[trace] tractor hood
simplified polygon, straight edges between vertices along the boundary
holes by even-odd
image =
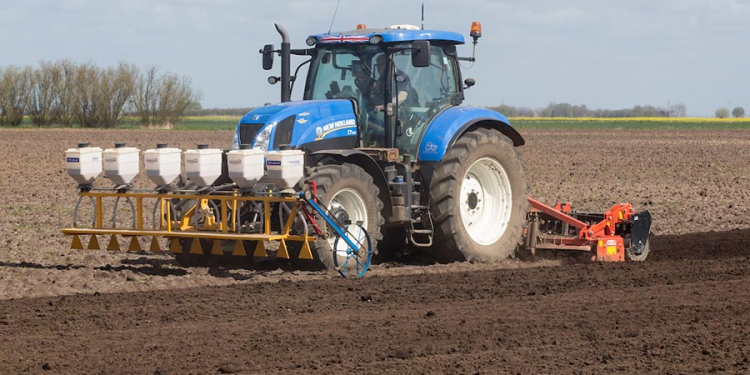
[[[314,150],[330,147],[338,142],[355,145],[357,137],[357,119],[354,109],[354,104],[348,100],[311,100],[288,102],[258,108],[246,114],[238,123],[234,136],[233,149],[238,149],[240,144],[251,144],[254,149],[260,149],[265,151],[278,150],[281,145],[289,145],[293,148],[302,148]]]

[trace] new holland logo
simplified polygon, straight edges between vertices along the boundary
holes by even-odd
[[[329,134],[333,132],[341,129],[352,128],[356,128],[356,119],[346,119],[348,120],[343,120],[330,123],[325,125],[321,127],[316,127],[316,137],[317,135],[316,141],[324,138]]]

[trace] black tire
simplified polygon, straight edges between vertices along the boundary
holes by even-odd
[[[354,164],[344,163],[340,165],[318,165],[306,180],[317,182],[317,193],[318,203],[332,210],[331,203],[332,199],[344,189],[348,189],[357,193],[364,203],[367,216],[367,222],[362,224],[370,235],[373,252],[377,247],[377,243],[382,238],[381,228],[384,223],[384,219],[381,212],[384,205],[378,196],[379,190],[372,178],[365,170]],[[310,243],[315,263],[316,261],[328,270],[335,270],[334,253],[327,239],[319,238],[315,241]],[[333,239],[324,220],[318,215],[314,214],[317,223],[321,230]],[[300,252],[296,245],[295,249],[290,251],[293,258]],[[303,189],[308,191],[308,185],[304,184]],[[315,235],[313,229],[309,228],[311,235]]]
[[[509,139],[496,130],[480,128],[463,135],[446,154],[435,170],[430,187],[431,207],[435,228],[434,245],[430,253],[440,262],[462,261],[460,260],[488,262],[510,258],[522,239],[522,227],[524,223],[527,207],[526,195],[528,190],[525,178],[524,167],[516,150]],[[486,164],[494,159],[504,170],[511,200],[507,206],[511,211],[504,230],[500,229],[488,236],[483,238],[484,244],[477,242],[468,232],[463,222],[461,210],[461,200],[467,201],[474,199],[473,207],[477,207],[484,212],[502,213],[502,204],[489,207],[476,202],[477,195],[472,191],[473,197],[461,197],[462,184],[466,183],[469,169],[480,159]]]
[[[626,259],[632,261],[640,262],[646,260],[650,252],[650,244],[648,238],[644,244],[643,248],[637,248],[636,246],[632,246],[626,249]]]

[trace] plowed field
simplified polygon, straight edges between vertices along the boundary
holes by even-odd
[[[621,200],[653,213],[652,258],[641,264],[576,264],[551,260],[533,263],[509,261],[496,264],[404,265],[377,265],[363,281],[345,280],[323,272],[298,272],[283,264],[261,270],[178,267],[168,255],[117,252],[68,250],[69,242],[59,234],[59,228],[70,225],[76,187],[64,171],[63,150],[83,140],[107,147],[117,140],[144,149],[162,141],[185,149],[204,142],[227,148],[230,132],[0,130],[3,148],[0,152],[0,234],[0,373],[244,373],[610,373],[750,373],[750,204],[750,131],[540,131],[524,131],[528,146],[522,147],[532,194],[544,202],[572,201],[575,207],[598,212]],[[144,176],[137,177],[136,185],[150,186]]]

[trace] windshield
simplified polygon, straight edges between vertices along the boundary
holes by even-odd
[[[366,91],[367,85],[380,78],[378,70],[375,66],[378,60],[385,56],[383,51],[379,46],[369,45],[338,45],[320,48],[311,63],[304,100],[347,99],[361,99],[361,95]]]
[[[387,90],[385,82],[386,76],[386,55],[381,47],[376,45],[352,45],[340,44],[319,48],[311,63],[304,98],[306,100],[347,99],[355,99],[359,106],[359,124],[363,145],[368,146],[382,146],[385,133],[385,124],[382,109],[386,101]]]
[[[399,128],[395,133],[394,147],[398,147],[405,153],[416,155],[421,136],[428,124],[443,110],[452,105],[452,99],[460,90],[455,58],[449,47],[434,45],[430,50],[430,65],[426,67],[413,67],[411,57],[411,44],[392,45],[393,54],[387,57],[382,46],[365,44],[320,46],[311,62],[304,96],[305,100],[353,99],[358,103],[359,119],[358,126],[363,147],[384,147],[387,143],[387,130],[390,119],[395,118]],[[384,109],[386,103],[391,103],[396,110],[395,117],[385,118]]]

